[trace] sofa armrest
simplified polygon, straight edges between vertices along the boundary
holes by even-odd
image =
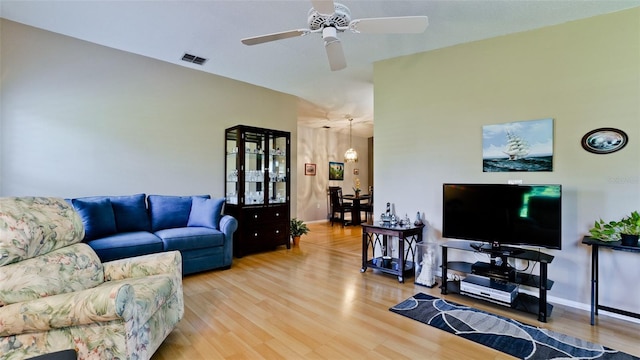
[[[182,257],[180,251],[169,251],[167,252],[157,253],[122,259],[103,263],[104,271],[104,277],[105,281],[113,281],[131,278],[142,277],[152,275],[168,274],[180,279],[182,278]]]
[[[227,240],[231,240],[233,237],[233,233],[237,230],[238,226],[238,224],[237,220],[233,217],[229,215],[223,215],[220,220],[219,225],[219,227],[220,231],[224,233],[226,241]]]
[[[228,215],[223,215],[220,220],[219,225],[219,229],[224,235],[225,239],[224,239],[223,262],[226,266],[231,266],[233,258],[233,235],[238,227],[238,223],[237,219],[232,216]]]
[[[135,313],[134,289],[131,285],[124,283],[105,283],[97,287],[80,291],[56,295],[13,304],[0,307],[0,336],[7,336],[31,332],[47,331],[51,329],[93,324],[97,322],[106,322],[121,319],[126,321],[132,318]]]

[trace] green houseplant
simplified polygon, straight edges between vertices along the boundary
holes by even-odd
[[[606,222],[601,219],[595,222],[593,227],[589,231],[592,237],[599,240],[607,242],[612,242],[622,240],[622,245],[629,246],[638,246],[638,239],[640,236],[640,214],[638,211],[634,211],[627,216],[618,221],[612,221]]]
[[[589,231],[589,232],[593,238],[601,241],[610,242],[614,242],[620,240],[620,236],[619,231],[618,222],[614,221],[605,222],[604,220],[600,219],[595,221],[594,225]]]
[[[621,244],[627,246],[638,246],[638,241],[640,237],[640,215],[637,210],[628,215],[619,222],[621,240]]]
[[[634,211],[629,215],[624,218],[620,221],[620,230],[621,234],[640,235],[640,214],[638,211]]]
[[[292,218],[290,222],[290,233],[293,239],[294,246],[298,244],[301,236],[306,234],[309,232],[309,228],[307,226],[302,220],[298,220],[297,218]]]

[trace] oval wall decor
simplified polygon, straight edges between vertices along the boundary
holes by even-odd
[[[622,149],[627,144],[628,140],[627,134],[621,130],[613,128],[600,128],[591,131],[584,135],[581,142],[582,146],[586,151],[597,154],[607,154],[615,152]]]

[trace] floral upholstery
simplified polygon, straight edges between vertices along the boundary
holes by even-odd
[[[49,253],[19,262],[0,267],[0,306],[39,298],[43,297],[92,288],[104,282],[103,266],[95,252],[87,244],[79,243],[55,250]]]
[[[166,252],[102,263],[90,247],[80,242],[84,235],[81,221],[71,207],[62,199],[32,198],[0,198],[0,312],[0,358],[5,359],[20,359],[67,349],[76,349],[79,359],[149,359],[162,342],[184,315],[182,280],[182,259],[179,251]]]
[[[84,231],[81,219],[77,213],[62,199],[37,197],[20,197],[16,198],[0,198],[0,266],[27,259],[72,244],[80,242],[84,236]]]

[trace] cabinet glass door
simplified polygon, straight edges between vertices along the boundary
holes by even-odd
[[[226,132],[226,145],[225,143],[226,151],[226,201],[230,204],[238,204],[238,192],[240,192],[238,178],[239,180],[239,166],[240,162],[239,155],[239,131],[237,130]]]
[[[289,170],[287,166],[288,140],[286,136],[273,135],[269,139],[269,155],[268,162],[269,166],[268,170],[269,184],[268,194],[269,192],[269,203],[274,204],[287,202],[289,195],[287,191],[287,185]]]
[[[264,204],[265,196],[265,153],[266,135],[263,133],[245,131],[244,145],[245,151],[244,155],[245,159],[244,178],[245,183],[244,196],[244,204],[249,205],[255,205]]]

